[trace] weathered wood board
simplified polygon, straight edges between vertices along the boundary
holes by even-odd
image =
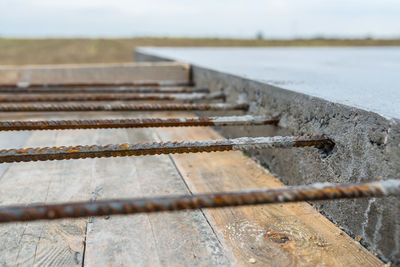
[[[259,266],[379,266],[383,263],[379,260],[323,216],[309,204],[303,202],[295,204],[282,204],[220,209],[210,209],[203,211],[219,237],[233,253],[237,265],[246,265],[250,262]],[[198,193],[241,190],[253,188],[272,188],[284,186],[281,182],[252,160],[239,152],[228,152],[177,154],[172,156],[177,167],[184,178],[191,192]],[[205,127],[201,128],[171,128],[157,129],[163,141],[170,140],[199,140],[218,139],[223,138],[211,128]]]
[[[64,85],[71,84],[105,84],[109,83],[114,84],[128,83],[141,84],[152,84],[156,83],[167,84],[185,84],[189,82],[189,65],[184,63],[170,62],[160,62],[156,63],[126,63],[104,64],[90,64],[68,65],[44,65],[10,66],[0,66],[0,84],[7,85],[30,85],[53,84],[60,84]]]
[[[83,257],[85,232],[87,218],[77,220],[66,220],[50,222],[14,223],[0,225],[0,265],[5,266],[19,265],[24,266],[76,266],[81,265]],[[62,161],[8,164],[8,169],[0,178],[0,205],[23,203],[69,201],[88,199],[89,193],[89,184],[86,177],[90,176],[91,169],[87,162],[79,160],[75,161]],[[25,142],[24,147],[58,145],[83,143],[88,142],[91,138],[78,133],[69,133],[57,131],[51,132],[31,132],[30,138]],[[78,141],[77,136],[81,136]]]
[[[201,211],[187,211],[176,213],[166,213],[130,216],[119,216],[103,218],[93,218],[88,226],[85,257],[85,266],[178,266],[197,265],[218,266],[229,265],[229,260],[208,222]],[[185,183],[168,155],[109,159],[96,159],[95,178],[92,184],[92,192],[96,192],[93,198],[100,199],[130,197],[139,197],[174,194],[189,194]],[[134,143],[159,141],[154,129],[147,129],[119,130],[109,130],[109,135],[103,135],[98,139],[100,143],[130,142]]]

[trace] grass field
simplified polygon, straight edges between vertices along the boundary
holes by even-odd
[[[0,39],[0,65],[20,64],[52,64],[75,63],[125,62],[130,62],[134,60],[133,51],[136,46],[167,46],[190,47],[223,46],[237,47],[242,46],[252,47],[273,46],[400,46],[400,40],[353,39],[310,39],[288,40],[264,40],[224,39],[204,39],[182,38],[142,38],[120,39]]]

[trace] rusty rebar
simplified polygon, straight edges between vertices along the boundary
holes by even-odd
[[[171,211],[188,210],[206,208],[216,208],[291,202],[326,200],[354,198],[385,197],[390,196],[400,196],[400,180],[395,180],[390,180],[366,183],[350,184],[343,184],[337,185],[328,183],[311,185],[273,189],[262,189],[247,191],[185,195],[144,198],[134,198],[107,200],[101,200],[93,202],[86,201],[55,204],[38,204],[7,206],[0,207],[0,223],[24,221],[47,220],[52,220],[66,218],[75,218],[95,216],[118,215]]]
[[[69,112],[78,111],[165,111],[167,110],[172,111],[197,110],[201,111],[208,110],[247,110],[249,105],[244,103],[236,104],[219,103],[209,104],[152,104],[148,103],[140,104],[122,104],[118,103],[110,104],[79,104],[71,103],[69,104],[0,104],[0,112],[58,112],[65,111]]]
[[[230,139],[199,141],[173,142],[159,142],[139,144],[126,144],[79,146],[46,147],[32,148],[10,149],[0,150],[0,163],[58,160],[109,157],[139,156],[150,155],[180,153],[211,152],[237,150],[275,148],[283,148],[313,146],[319,148],[331,147],[334,145],[332,141],[323,136],[311,137],[307,136],[299,137],[291,137],[293,136],[283,137],[277,136],[275,137],[258,137],[254,138],[246,137]]]
[[[11,103],[34,102],[61,102],[84,101],[141,101],[164,100],[177,100],[188,101],[201,100],[220,99],[224,99],[225,95],[220,92],[215,93],[207,94],[52,94],[30,95],[16,95],[0,96],[0,103]]]
[[[0,87],[0,93],[15,94],[41,94],[45,93],[52,94],[71,94],[94,93],[112,93],[116,94],[135,93],[156,93],[171,94],[202,93],[209,93],[209,88],[198,88],[185,86],[181,87],[166,87],[164,86],[160,87],[148,86],[150,87],[118,86],[97,87],[93,86],[89,87],[85,86],[79,87],[17,87]]]
[[[38,130],[52,130],[75,129],[89,129],[112,128],[137,128],[160,127],[177,127],[200,126],[234,126],[269,125],[275,125],[279,122],[278,118],[255,117],[248,115],[244,116],[220,117],[181,118],[147,118],[125,119],[90,120],[81,120],[31,121],[0,121],[0,131],[5,131]]]

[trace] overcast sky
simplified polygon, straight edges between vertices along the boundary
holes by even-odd
[[[218,37],[239,37],[253,38],[257,32],[262,32],[265,38],[313,37],[318,35],[342,37],[361,37],[368,36],[389,38],[394,37],[400,37],[400,0],[335,0],[331,1],[313,0],[177,0],[35,0],[0,0],[0,37],[112,37],[157,36]]]

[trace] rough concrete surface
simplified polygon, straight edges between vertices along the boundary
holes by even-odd
[[[227,95],[227,101],[231,103],[245,99],[250,103],[249,115],[281,116],[279,127],[270,126],[261,128],[231,127],[223,127],[218,129],[225,137],[291,135],[324,134],[335,142],[335,148],[329,152],[311,148],[249,150],[248,154],[268,169],[288,185],[300,185],[321,182],[348,183],[390,178],[400,179],[400,120],[387,118],[375,113],[291,91],[267,84],[197,66],[192,67],[192,79],[198,87],[208,87],[213,92],[223,90]],[[366,199],[314,202],[315,206],[330,219],[354,237],[361,237],[361,243],[385,261],[389,261],[396,265],[400,265],[400,198],[391,197],[380,199]],[[156,57],[136,51],[136,59],[140,61],[161,61],[163,57]]]

